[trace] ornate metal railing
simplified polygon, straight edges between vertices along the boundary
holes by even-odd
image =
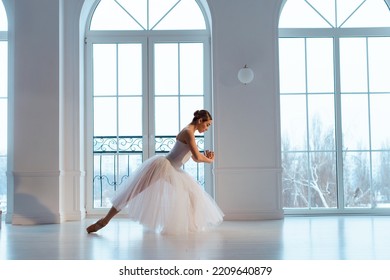
[[[125,182],[127,178],[131,177],[131,173],[142,163],[142,150],[143,142],[141,136],[100,136],[93,139],[94,166],[93,189],[94,195],[94,208],[110,207],[110,200],[118,188]],[[172,149],[176,141],[174,136],[155,136],[155,154],[166,154]],[[191,160],[182,167],[191,175],[204,187],[204,166]],[[204,149],[204,140],[203,136],[196,136],[196,141],[199,149],[202,153]]]

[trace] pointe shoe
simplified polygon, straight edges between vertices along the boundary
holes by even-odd
[[[106,223],[103,223],[102,219],[99,220],[95,223],[89,226],[86,230],[88,234],[91,233],[96,232],[102,228],[106,226]]]

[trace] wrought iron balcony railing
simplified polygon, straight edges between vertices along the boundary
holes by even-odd
[[[142,155],[143,143],[141,136],[95,136],[93,145],[94,163],[93,192],[95,208],[104,208],[111,207],[110,200],[120,186],[130,177],[132,173],[143,161]],[[172,149],[176,141],[174,136],[155,136],[155,154],[166,154]],[[204,186],[204,166],[191,160],[182,167],[197,180],[201,186]],[[204,140],[203,136],[196,136],[196,141],[199,149],[202,153],[204,149]]]

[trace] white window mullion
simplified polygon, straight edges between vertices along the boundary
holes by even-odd
[[[86,112],[85,116],[86,120],[85,131],[86,139],[93,139],[94,132],[93,125],[94,121],[93,118],[94,114],[93,109],[94,108],[93,91],[93,44],[92,40],[86,40],[86,92],[85,103]],[[86,186],[91,186],[86,193],[86,209],[93,209],[94,207],[93,179],[94,169],[94,165],[93,140],[85,142],[86,148],[85,152],[86,156],[86,170],[89,170],[89,174],[86,177]]]
[[[148,158],[155,154],[155,95],[154,97],[155,89],[155,61],[154,50],[155,42],[148,37],[147,44],[147,57],[148,61],[146,62],[147,66],[147,75],[145,75],[145,79],[147,79],[147,88],[145,92],[145,102],[146,118],[144,124],[146,125],[145,130],[145,136],[147,140],[147,157]]]
[[[370,170],[369,179],[370,184],[371,202],[371,207],[372,209],[375,205],[374,200],[375,196],[373,188],[373,176],[372,172],[373,168],[372,151],[372,144],[371,113],[371,99],[370,78],[370,74],[369,59],[370,61],[369,52],[369,39],[370,38],[366,37],[366,55],[367,77],[367,84],[368,82],[367,89],[368,89],[367,96],[367,103],[368,109],[367,107],[368,117],[368,127],[369,135],[368,139],[369,143],[369,166]]]
[[[306,117],[306,149],[307,149],[306,154],[307,158],[308,184],[307,188],[308,188],[308,198],[309,209],[311,208],[312,204],[311,202],[312,194],[311,184],[313,180],[312,176],[311,167],[311,152],[310,141],[309,110],[309,102],[308,81],[308,52],[307,50],[308,44],[307,42],[308,38],[304,38],[304,56],[305,62],[304,60],[305,74],[305,91],[306,113],[305,111]]]
[[[339,49],[340,41],[340,37],[334,37],[334,70],[335,90],[334,94],[335,102],[335,130],[336,152],[336,158],[337,192],[337,198],[338,208],[342,210],[345,208],[344,194],[343,171],[343,165],[342,128],[341,98],[340,63],[340,47]]]
[[[119,156],[119,145],[120,141],[119,128],[119,101],[120,103],[119,94],[119,44],[115,44],[116,50],[116,97],[115,95],[116,101],[116,139],[117,147],[115,155],[114,162],[116,168],[114,168],[115,172],[115,176],[114,180],[115,188],[119,187],[118,186],[120,176],[119,171],[119,161],[120,163]]]
[[[178,42],[178,54],[177,52],[178,59],[177,57],[178,65],[178,98],[178,109],[177,107],[179,119],[178,124],[179,125],[178,129],[181,129],[182,127],[181,120],[180,115],[181,117],[181,84],[180,86],[181,78],[181,68],[180,70],[181,64],[181,57],[180,53],[181,49],[181,44],[183,43]]]
[[[209,110],[213,112],[213,101],[211,91],[212,93],[211,76],[211,53],[210,49],[211,41],[208,37],[203,40],[204,62],[204,68],[203,72],[204,84],[204,107]],[[212,171],[212,167],[207,164],[204,170],[205,181],[205,185],[204,187],[206,192],[208,192],[211,196],[215,197],[215,191]],[[208,149],[212,149],[213,145],[213,139],[214,129],[212,125],[209,131],[204,136],[204,146]]]

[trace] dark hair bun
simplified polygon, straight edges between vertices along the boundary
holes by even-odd
[[[192,123],[195,123],[197,120],[202,119],[203,121],[212,120],[212,118],[210,114],[207,110],[201,109],[203,110],[198,110],[194,112],[194,117],[192,121]]]

